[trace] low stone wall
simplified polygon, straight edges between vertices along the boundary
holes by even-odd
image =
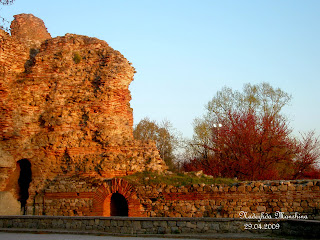
[[[28,211],[33,215],[73,216],[111,216],[111,198],[113,194],[120,194],[125,198],[128,210],[128,217],[147,217],[145,210],[142,206],[140,200],[137,196],[135,187],[122,179],[98,179],[90,177],[81,178],[77,177],[70,177],[55,181],[47,188],[44,194],[35,196],[34,208],[34,212]]]
[[[146,210],[147,216],[154,217],[216,217],[239,218],[241,212],[254,213],[259,214],[262,212],[270,214],[281,212],[288,214],[293,214],[297,213],[307,215],[309,220],[320,216],[320,180],[292,180],[286,181],[282,180],[280,181],[263,181],[241,182],[232,185],[218,184],[214,185],[194,184],[187,186],[176,187],[162,184],[151,186],[136,186],[137,196]]]
[[[196,233],[196,236],[211,235],[229,233],[246,233],[280,235],[288,235],[314,237],[320,236],[320,221],[290,220],[264,220],[260,221],[256,219],[232,219],[222,218],[218,219],[212,218],[140,218],[118,217],[64,217],[42,216],[0,216],[0,231],[27,231],[44,232],[49,229],[52,232],[67,232],[68,229],[70,233],[88,233],[112,235],[134,235],[132,236],[176,234],[177,236],[185,234],[191,235]]]
[[[316,219],[320,217],[320,180],[270,181],[241,182],[231,185],[217,184],[213,185],[197,184],[177,187],[164,184],[151,185],[143,186],[130,184],[122,179],[103,179],[71,177],[69,179],[57,180],[49,185],[44,194],[35,198],[33,215],[93,216],[111,216],[110,212],[111,196],[116,193],[123,195],[128,203],[128,217],[204,217],[227,218],[240,218],[242,213],[247,213],[248,215],[265,213],[273,216],[277,213],[283,213],[287,215],[298,215],[306,216],[308,220],[312,219]]]

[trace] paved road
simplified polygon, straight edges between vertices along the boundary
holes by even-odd
[[[151,238],[131,237],[125,237],[103,236],[81,235],[58,234],[41,234],[19,233],[10,233],[0,232],[0,240],[141,240],[139,239],[147,240],[176,240],[178,239],[168,238]]]

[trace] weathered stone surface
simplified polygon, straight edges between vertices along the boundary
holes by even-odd
[[[20,213],[20,203],[13,197],[12,193],[8,192],[0,192],[0,215],[19,215]]]
[[[0,214],[10,211],[19,211],[18,199],[22,196],[18,182],[21,172],[28,167],[19,161],[25,159],[30,163],[31,181],[28,190],[27,213],[38,215],[90,216],[95,215],[110,216],[112,211],[111,202],[112,194],[122,194],[128,205],[128,215],[139,217],[239,217],[240,210],[250,213],[274,213],[279,210],[289,214],[298,212],[312,218],[319,218],[320,200],[320,180],[296,181],[271,181],[243,182],[232,186],[195,184],[189,186],[177,187],[163,184],[144,186],[134,186],[121,179],[109,179],[118,176],[145,170],[161,171],[167,168],[160,157],[154,142],[143,142],[134,140],[132,132],[133,117],[129,102],[131,98],[129,89],[135,70],[123,55],[113,49],[104,41],[94,38],[70,34],[61,37],[51,38],[41,20],[29,15],[17,15],[12,25],[12,36],[0,29]],[[217,231],[223,227],[186,222],[182,224],[171,221],[168,226],[172,230],[164,230],[168,227],[159,222],[154,225],[139,223],[140,232],[179,232],[186,228],[198,228],[199,232],[208,230]],[[99,226],[107,228],[111,226],[128,227],[122,222],[110,222],[103,224],[93,222],[85,228],[94,229]],[[63,221],[59,220],[57,226],[64,225]],[[72,223],[68,223],[67,227],[72,228]],[[21,182],[25,182],[29,177],[25,177]]]
[[[217,234],[223,234],[224,239],[235,238],[235,237],[249,239],[287,239],[286,235],[291,235],[290,239],[305,237],[302,239],[318,239],[320,232],[320,225],[319,221],[301,221],[289,220],[272,221],[264,220],[260,221],[256,219],[249,222],[241,219],[225,219],[203,218],[194,219],[188,218],[176,218],[173,220],[180,224],[174,226],[166,225],[173,219],[167,218],[161,218],[156,220],[143,218],[131,218],[115,217],[111,220],[107,218],[99,218],[99,225],[94,217],[86,217],[82,218],[74,217],[24,216],[26,217],[8,216],[0,217],[0,228],[8,229],[9,228],[17,228],[21,231],[32,231],[40,233],[45,233],[44,229],[50,229],[50,231],[57,232],[71,229],[75,232],[88,234],[88,232],[98,235],[108,235],[117,234],[134,235],[139,238],[144,238],[148,233],[156,234],[160,237],[163,237],[163,234],[184,234],[175,236],[178,238],[186,238],[185,235],[202,238],[207,238],[209,237],[216,238]],[[260,225],[265,226],[269,225],[270,229],[259,228],[259,232],[255,229],[245,229],[245,226],[249,223],[256,226]]]
[[[30,197],[28,201],[31,204],[34,193],[42,191],[46,180],[52,179],[59,175],[89,175],[109,178],[145,170],[161,171],[167,168],[164,162],[160,157],[154,142],[141,142],[133,139],[133,117],[130,105],[131,96],[128,88],[133,79],[135,70],[124,56],[112,48],[104,41],[94,38],[72,34],[67,34],[61,37],[52,38],[41,20],[29,14],[16,15],[11,25],[12,36],[0,29],[0,186],[0,191],[11,191],[17,200],[19,196],[18,180],[20,172],[19,160],[26,159],[31,163],[32,180],[29,191]]]
[[[31,14],[18,14],[20,15],[15,15],[10,27],[11,29],[11,35],[17,39],[30,47],[33,47],[38,48],[44,40],[51,38],[51,36],[48,32],[43,21],[40,19],[36,17]]]
[[[261,188],[258,192],[254,190],[243,192],[243,186],[257,183],[258,182],[244,182],[234,185],[226,192],[218,192],[213,190],[216,188],[226,187],[226,185],[208,185],[205,187],[206,191],[199,193],[200,186],[189,185],[189,186],[178,187],[162,184],[164,183],[144,186],[130,184],[122,179],[100,180],[95,177],[72,177],[67,179],[55,179],[48,186],[45,191],[44,202],[39,202],[39,208],[45,208],[45,215],[69,215],[69,213],[76,209],[78,215],[88,216],[93,215],[97,215],[110,216],[108,197],[117,192],[123,195],[127,200],[128,204],[129,216],[134,217],[189,217],[242,218],[241,211],[245,211],[248,215],[265,213],[273,216],[278,211],[282,211],[284,215],[291,215],[297,212],[304,219],[319,219],[320,199],[320,190],[312,190],[305,184],[311,182],[315,186],[320,183],[320,180],[296,181],[287,181],[294,186],[302,186],[302,191],[291,190],[283,191],[281,185],[272,185],[276,188],[272,192],[265,188]],[[274,181],[258,181],[262,186],[274,184]],[[80,208],[74,208],[72,203],[81,202]],[[170,228],[176,226],[176,223],[173,221],[168,223]],[[155,189],[162,190],[154,192],[149,190]],[[181,189],[187,189],[187,191],[178,191]]]

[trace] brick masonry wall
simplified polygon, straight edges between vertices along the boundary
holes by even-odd
[[[17,15],[12,25],[13,37],[1,30],[0,31],[0,191],[11,194],[15,199],[19,199],[19,190],[18,180],[20,172],[18,161],[26,158],[31,164],[32,180],[28,189],[27,213],[39,215],[90,216],[110,216],[111,195],[118,193],[125,197],[128,205],[128,215],[134,217],[238,217],[241,211],[252,213],[266,212],[271,213],[278,211],[289,213],[300,212],[313,217],[319,213],[319,181],[303,181],[244,182],[234,186],[218,185],[195,185],[176,187],[161,184],[150,186],[134,186],[120,179],[109,179],[143,170],[163,171],[167,168],[153,142],[134,141],[132,131],[133,118],[130,103],[131,98],[129,87],[135,72],[129,61],[120,53],[112,48],[104,41],[94,38],[72,34],[67,34],[61,37],[51,38],[42,21],[29,15]],[[0,208],[6,204],[5,200],[1,203]]]
[[[271,215],[283,213],[285,215],[293,215],[297,213],[302,219],[306,217],[312,219],[320,217],[320,180],[296,181],[273,181],[241,182],[231,186],[225,185],[209,185],[199,184],[187,186],[176,187],[164,184],[145,186],[138,186],[132,185],[122,179],[97,179],[93,177],[81,178],[75,177],[69,179],[57,180],[49,184],[43,196],[44,200],[39,201],[37,208],[41,210],[44,202],[44,208],[43,213],[47,215],[59,215],[72,216],[76,215],[85,216],[110,216],[110,199],[113,193],[121,193],[126,199],[128,204],[129,216],[136,217],[199,217],[230,218],[244,218],[243,214],[251,215],[265,213]],[[42,215],[41,211],[37,210],[36,214]]]
[[[111,198],[112,194],[117,193],[122,195],[126,199],[128,207],[128,217],[140,217],[147,216],[137,196],[135,187],[122,179],[106,179],[90,176],[92,177],[74,177],[57,179],[48,184],[48,186],[44,193],[35,196],[36,200],[33,205],[29,206],[29,212],[36,215],[75,216],[110,216]]]
[[[68,177],[72,175],[95,175],[107,178],[146,170],[153,171],[164,171],[167,167],[161,158],[154,142],[146,142],[136,141],[133,137],[133,114],[130,105],[131,95],[128,87],[133,80],[135,71],[130,62],[119,52],[110,47],[105,41],[90,37],[72,34],[53,38],[48,33],[42,20],[29,14],[16,15],[11,27],[12,36],[0,29],[0,191],[9,192],[15,199],[19,199],[19,191],[18,181],[20,173],[19,161],[26,158],[31,164],[32,180],[28,189],[29,195],[27,204],[32,205],[35,200],[35,195],[43,190],[46,180],[51,180],[60,175]]]

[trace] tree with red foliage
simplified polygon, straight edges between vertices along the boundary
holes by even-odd
[[[300,142],[291,137],[291,131],[287,125],[286,118],[280,113],[282,108],[288,103],[291,97],[287,94],[279,89],[274,89],[268,84],[264,83],[259,85],[245,85],[243,93],[233,91],[229,88],[225,88],[217,94],[207,106],[208,111],[206,116],[202,119],[197,119],[195,127],[196,136],[190,145],[200,154],[197,155],[183,165],[184,170],[202,170],[207,174],[215,176],[232,177],[236,177],[243,180],[278,179],[300,178],[305,173],[312,170],[315,163],[320,156],[319,143],[313,135],[308,135]],[[207,138],[201,139],[199,132]]]
[[[320,159],[320,142],[318,137],[315,137],[315,133],[316,132],[312,131],[304,135],[303,133],[301,137],[302,139],[297,145],[297,149],[294,161],[294,172],[293,177],[294,179],[305,178],[320,178],[320,170],[314,165],[316,164],[318,159]]]
[[[201,169],[207,174],[232,178],[236,177],[245,180],[272,179],[276,179],[283,177],[286,165],[291,162],[294,154],[294,143],[289,137],[290,131],[284,122],[277,118],[271,115],[267,115],[260,117],[252,110],[245,112],[228,112],[226,119],[221,119],[220,126],[212,128],[212,137],[210,146],[204,145],[203,147],[213,152],[209,158],[193,160],[191,165],[197,165],[199,171]]]
[[[227,116],[221,123],[222,126],[218,128],[213,128],[212,141],[216,147],[212,150],[216,152],[213,158],[219,165],[220,174],[227,177],[237,177],[240,179],[246,179],[250,180],[279,178],[282,167],[290,161],[293,155],[293,144],[289,136],[289,131],[285,123],[280,118],[276,118],[272,115],[258,116],[254,111],[250,110],[247,112],[230,112]]]

